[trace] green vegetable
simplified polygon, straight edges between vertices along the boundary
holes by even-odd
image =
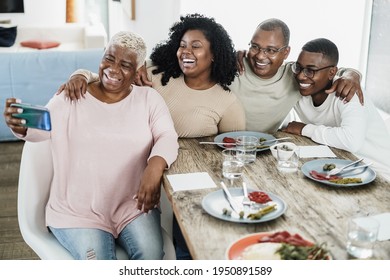
[[[332,163],[328,164],[325,164],[323,167],[324,172],[325,171],[329,171],[337,167],[336,166],[336,165]]]
[[[248,218],[252,220],[257,220],[261,219],[262,216],[276,210],[276,204],[275,204],[264,207],[258,211],[259,212],[249,214],[247,217]]]
[[[308,247],[306,246],[297,246],[285,243],[283,243],[281,247],[275,252],[280,255],[282,260],[329,260],[330,256],[329,252],[326,247],[326,244],[317,245],[317,244]]]

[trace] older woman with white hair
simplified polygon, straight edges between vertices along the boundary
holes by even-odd
[[[160,212],[157,206],[159,202],[162,173],[176,160],[178,150],[177,135],[168,109],[162,97],[153,88],[133,86],[138,68],[143,65],[146,54],[146,48],[143,38],[131,32],[120,32],[113,36],[107,46],[99,67],[99,81],[88,85],[87,92],[84,99],[78,104],[67,102],[64,94],[54,96],[47,105],[51,114],[52,128],[51,132],[24,127],[24,120],[11,116],[18,110],[9,104],[21,101],[14,98],[7,99],[4,113],[7,124],[18,137],[27,141],[51,141],[53,156],[54,173],[49,200],[46,209],[46,224],[62,245],[77,259],[116,259],[115,246],[116,241],[124,248],[131,259],[162,259],[164,254],[160,220]]]

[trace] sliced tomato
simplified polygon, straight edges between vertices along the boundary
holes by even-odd
[[[228,148],[236,146],[234,145],[229,145],[229,143],[236,143],[236,142],[235,138],[229,137],[224,137],[222,141],[224,142],[222,143],[227,143],[223,145]]]
[[[264,192],[260,191],[253,191],[255,192],[251,192],[248,194],[248,198],[252,201],[263,204],[273,200]]]

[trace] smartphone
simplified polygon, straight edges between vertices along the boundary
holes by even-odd
[[[49,131],[51,130],[51,124],[50,113],[48,109],[42,106],[23,103],[14,103],[9,106],[14,107],[15,107],[23,109],[22,113],[13,114],[14,117],[24,119],[26,120],[26,124],[23,126],[27,127],[39,129]]]

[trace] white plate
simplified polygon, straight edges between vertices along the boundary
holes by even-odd
[[[273,200],[270,202],[276,204],[276,210],[265,215],[261,219],[257,220],[253,220],[246,218],[239,218],[238,214],[232,211],[232,215],[223,215],[223,208],[231,209],[230,205],[226,198],[225,194],[222,189],[220,189],[205,196],[202,201],[202,206],[205,211],[212,216],[219,219],[231,222],[242,223],[260,223],[265,222],[276,219],[282,215],[286,211],[287,207],[286,203],[282,199],[276,195],[269,192],[265,192]],[[233,198],[242,201],[243,197],[243,192],[242,188],[228,188]],[[249,189],[248,187],[248,193],[259,190]],[[268,204],[264,204],[265,207]],[[247,216],[247,213],[244,215]]]
[[[269,134],[259,132],[249,131],[236,131],[234,132],[228,132],[217,135],[214,139],[215,144],[216,143],[222,143],[224,138],[226,137],[235,138],[239,136],[254,136],[260,139],[260,138],[264,138],[267,140],[271,140],[275,139],[275,137]],[[262,151],[267,150],[270,148],[268,146],[267,148],[257,149],[257,151]],[[270,146],[276,143],[277,141],[273,142],[271,142],[265,143]],[[217,145],[223,148],[227,148],[223,145]]]
[[[323,165],[332,163],[336,165],[337,168],[341,168],[346,165],[352,162],[351,160],[337,159],[320,159],[316,160],[310,161],[302,165],[301,170],[304,175],[309,178],[313,180],[327,185],[341,187],[351,187],[364,185],[369,183],[375,180],[376,176],[376,172],[369,167],[354,170],[350,172],[338,174],[336,175],[345,178],[353,178],[357,177],[362,179],[362,183],[342,184],[333,183],[326,180],[321,180],[314,178],[310,175],[310,171],[314,170],[320,173],[327,173],[323,169]]]

